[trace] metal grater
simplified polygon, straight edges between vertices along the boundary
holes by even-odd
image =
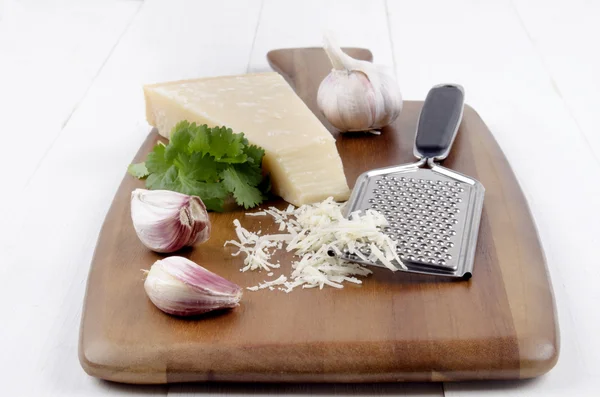
[[[434,162],[446,159],[462,118],[464,102],[464,90],[460,85],[445,84],[435,86],[429,91],[419,117],[414,149],[414,154],[419,160],[415,163],[367,171],[359,176],[345,210],[346,215],[358,210],[375,209],[382,213],[390,224],[383,231],[397,241],[399,257],[408,269],[403,269],[398,264],[398,269],[408,272],[455,277],[471,278],[485,189],[481,183],[476,180],[443,167]],[[370,265],[385,266],[377,262],[365,262],[356,255],[345,253],[344,259]],[[369,254],[367,248],[364,253]]]

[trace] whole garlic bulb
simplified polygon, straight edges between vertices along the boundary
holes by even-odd
[[[381,67],[369,62],[355,59],[344,53],[336,43],[331,34],[326,34],[324,40],[324,48],[332,64],[333,69],[320,84],[317,95],[318,106],[328,121],[336,128],[342,132],[353,131],[369,131],[374,132],[392,123],[401,112],[403,103],[402,96],[398,85],[394,77],[384,71]]]
[[[144,245],[155,252],[168,253],[174,252],[184,247],[207,241],[210,236],[211,225],[205,205],[199,197],[186,195],[176,192],[164,190],[153,190],[137,189],[132,192],[131,199],[131,215],[134,227],[139,238]]]
[[[238,306],[242,296],[242,289],[237,285],[184,257],[172,256],[155,262],[147,272],[144,288],[152,303],[165,313],[180,316],[186,316],[197,315],[219,309],[232,308]]]

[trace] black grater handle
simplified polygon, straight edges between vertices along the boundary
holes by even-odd
[[[453,84],[441,84],[432,88],[428,93],[419,117],[416,136],[414,152],[416,157],[438,160],[442,160],[447,157],[459,127],[462,118],[464,103],[464,91],[462,86]]]

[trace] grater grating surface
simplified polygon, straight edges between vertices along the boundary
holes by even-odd
[[[360,210],[373,209],[382,212],[389,224],[383,231],[398,242],[398,255],[407,269],[402,269],[398,263],[398,269],[419,273],[433,274],[467,278],[471,277],[484,192],[484,188],[478,181],[438,165],[433,161],[446,157],[456,134],[462,113],[463,87],[459,87],[460,96],[450,99],[450,104],[460,105],[459,117],[446,117],[450,122],[447,126],[453,131],[441,131],[438,135],[446,134],[446,142],[437,146],[437,154],[430,157],[422,156],[423,147],[416,143],[415,152],[421,159],[416,163],[368,171],[359,177],[346,207],[347,214]],[[346,252],[344,257],[349,260],[369,264],[384,266],[377,262],[365,262],[355,255]],[[436,105],[430,93],[424,106],[431,114],[431,107]],[[424,127],[431,129],[431,125],[423,127],[420,119],[417,140],[423,136]],[[446,120],[437,112],[438,123]],[[436,86],[432,91],[439,87],[446,88],[455,86]],[[454,112],[446,112],[446,116],[452,116]],[[443,105],[449,105],[447,97]],[[370,254],[367,248],[363,253]]]

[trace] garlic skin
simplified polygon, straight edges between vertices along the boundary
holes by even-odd
[[[242,288],[186,258],[178,256],[172,256],[155,262],[147,273],[144,288],[151,302],[165,313],[178,316],[189,316],[202,314],[214,310],[238,307],[242,296]]]
[[[319,108],[329,122],[341,132],[358,131],[369,131],[373,132],[390,124],[399,116],[403,106],[403,101],[399,86],[393,76],[385,72],[383,68],[370,62],[355,59],[344,53],[335,41],[331,34],[327,33],[324,38],[324,48],[332,64],[333,69],[320,84],[317,95],[317,103]]]
[[[164,190],[155,190],[137,189],[132,192],[131,199],[131,215],[134,227],[139,238],[144,245],[155,252],[164,253],[174,252],[184,247],[207,241],[210,237],[211,225],[205,205],[199,197],[186,195],[176,192]]]

